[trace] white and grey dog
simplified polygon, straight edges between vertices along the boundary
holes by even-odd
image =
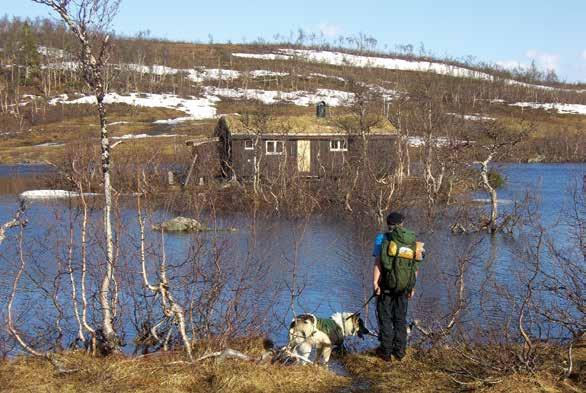
[[[309,357],[313,348],[316,348],[316,362],[328,363],[333,348],[342,345],[345,337],[352,336],[357,336],[361,338],[366,334],[371,334],[365,326],[363,321],[358,313],[352,313],[344,312],[333,314],[330,318],[324,319],[319,318],[312,314],[303,314],[294,318],[290,325],[289,332],[288,349],[295,354],[297,358],[305,362],[310,362]]]

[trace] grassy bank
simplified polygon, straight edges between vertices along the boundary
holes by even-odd
[[[56,374],[54,368],[47,361],[27,358],[21,358],[11,362],[4,363],[0,368],[0,390],[19,392],[201,392],[333,392],[351,386],[351,378],[339,376],[320,367],[307,367],[299,366],[291,367],[266,364],[261,365],[240,361],[228,360],[221,362],[210,360],[192,365],[183,363],[184,357],[177,355],[157,355],[138,359],[122,358],[96,359],[80,353],[64,355],[63,360],[67,367],[76,368],[76,372],[60,375]]]
[[[477,379],[458,373],[463,369],[471,370],[471,365],[464,362],[449,350],[436,351],[411,351],[402,362],[385,362],[369,353],[350,354],[340,359],[348,372],[349,376],[341,376],[318,366],[288,366],[253,363],[235,360],[216,361],[211,359],[188,365],[181,354],[154,354],[140,358],[115,357],[104,359],[90,357],[82,352],[64,354],[59,357],[66,367],[77,371],[59,375],[47,361],[25,357],[3,362],[0,366],[0,385],[5,391],[24,392],[38,391],[49,392],[284,392],[440,392],[465,391],[502,392],[580,392],[586,389],[584,363],[586,356],[586,348],[577,348],[574,354],[574,374],[568,379],[560,377],[559,367],[554,364],[555,355],[532,373],[513,368],[501,374]],[[259,353],[262,349],[260,343],[236,346],[248,353]]]
[[[586,388],[585,379],[586,370],[575,369],[570,378],[561,377],[559,364],[554,364],[554,359],[558,360],[558,352],[548,354],[548,360],[531,372],[514,367],[504,368],[500,371],[496,371],[501,365],[489,356],[481,361],[487,369],[471,360],[459,355],[451,349],[445,348],[441,350],[425,351],[410,351],[403,361],[385,362],[371,354],[353,354],[344,358],[343,362],[352,377],[368,387],[365,391],[378,393],[389,392],[442,392],[465,391],[499,392],[582,392]],[[574,355],[574,364],[583,364],[586,359],[586,348]],[[486,371],[494,366],[494,370]],[[486,352],[493,352],[490,348]]]

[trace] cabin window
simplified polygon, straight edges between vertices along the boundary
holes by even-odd
[[[347,144],[347,140],[345,139],[338,139],[334,140],[330,140],[330,151],[347,151],[348,149]]]
[[[248,139],[244,141],[244,150],[254,150],[254,144],[252,139]]]
[[[266,142],[266,154],[269,155],[282,155],[284,150],[284,141],[268,140]]]

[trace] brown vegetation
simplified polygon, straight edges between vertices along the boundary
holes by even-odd
[[[423,350],[409,350],[406,358],[401,362],[385,362],[377,357],[367,354],[357,354],[348,356],[343,359],[344,364],[353,377],[367,386],[363,391],[380,392],[400,391],[405,392],[442,392],[465,391],[500,392],[577,392],[585,388],[584,381],[585,373],[581,371],[573,375],[572,379],[560,378],[558,365],[562,354],[549,350],[550,362],[534,372],[530,373],[513,369],[496,373],[492,376],[480,376],[473,370],[475,366],[471,360],[452,348],[446,347],[429,351]],[[487,347],[478,351],[484,353],[486,358],[499,356],[497,350]]]
[[[341,376],[320,366],[288,366],[254,363],[235,360],[206,360],[193,364],[184,363],[181,355],[170,353],[155,354],[139,358],[117,357],[104,359],[92,357],[82,352],[64,353],[57,358],[73,372],[58,374],[47,362],[27,357],[21,357],[0,363],[0,382],[5,390],[16,392],[36,391],[57,392],[77,391],[98,392],[269,392],[314,392],[318,393],[337,392],[445,392],[462,391],[503,392],[577,392],[586,388],[585,357],[584,348],[577,349],[574,362],[583,364],[569,379],[560,378],[557,365],[561,360],[555,350],[548,350],[550,362],[532,374],[512,369],[493,377],[473,378],[461,372],[471,365],[470,360],[449,349],[431,351],[410,349],[406,358],[401,362],[386,362],[371,354],[350,354],[339,359],[349,372],[349,376]],[[257,353],[263,349],[258,340],[240,342],[231,342],[231,346],[247,353]]]

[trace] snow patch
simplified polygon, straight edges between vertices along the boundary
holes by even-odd
[[[188,79],[198,83],[210,80],[232,80],[240,78],[245,73],[236,70],[224,69],[212,69],[200,68],[202,69],[186,70]],[[264,70],[261,69],[248,72],[248,75],[253,78],[266,77],[274,76],[275,77],[281,77],[288,76],[288,73],[271,71],[272,70]]]
[[[26,191],[20,194],[19,197],[22,200],[39,200],[52,199],[71,198],[78,197],[82,195],[78,192],[69,191],[63,190],[29,190],[31,191]],[[83,196],[96,196],[101,194],[93,193],[83,193]]]
[[[279,49],[277,54],[273,53],[269,54],[233,53],[232,55],[236,57],[270,60],[290,60],[301,59],[305,61],[335,65],[346,66],[380,68],[398,70],[428,72],[445,75],[478,79],[493,81],[502,80],[492,75],[482,72],[463,67],[436,62],[409,60],[384,57],[376,57],[355,55],[339,52],[312,50],[290,49]],[[517,86],[547,90],[552,90],[574,92],[582,92],[570,89],[561,89],[548,86],[530,84],[509,79],[503,79],[504,83]]]
[[[492,117],[485,116],[478,114],[468,115],[464,114],[452,113],[445,113],[448,115],[461,118],[465,120],[476,121],[493,121],[497,120],[496,118]]]
[[[132,122],[124,121],[115,121],[117,122],[108,123],[107,126],[111,126],[125,124],[129,124]]]
[[[158,120],[153,123],[172,125],[187,121],[212,118],[216,117],[216,103],[220,101],[220,97],[236,99],[251,99],[258,100],[266,104],[273,104],[279,102],[289,103],[300,106],[313,105],[321,101],[332,107],[350,105],[354,99],[354,94],[349,92],[327,89],[318,89],[314,92],[300,91],[285,92],[250,89],[217,88],[212,86],[203,86],[204,96],[199,98],[195,97],[182,98],[172,94],[159,94],[131,93],[127,95],[121,95],[117,93],[108,93],[104,99],[104,103],[109,104],[121,103],[133,106],[167,108],[183,111],[187,116],[169,119]],[[51,105],[63,104],[67,105],[80,104],[96,104],[96,99],[94,95],[83,96],[71,99],[66,93],[52,98],[47,102]],[[115,122],[108,125],[123,124],[128,122]],[[395,92],[387,91],[389,95]]]
[[[278,72],[267,70],[254,70],[249,72],[250,76],[254,78],[261,77],[268,77],[272,76],[277,77],[284,77],[289,75],[288,73],[284,72]]]
[[[61,49],[48,47],[44,46],[38,46],[37,48],[37,52],[42,55],[44,56],[56,58],[63,58],[65,55],[65,51]]]
[[[416,147],[420,147],[425,145],[426,141],[424,137],[420,136],[409,136],[407,140],[408,140],[408,142],[409,146]],[[448,138],[444,137],[435,137],[437,138],[433,138],[434,143],[436,147],[443,147],[449,145],[450,142]]]
[[[278,51],[290,56],[290,58],[301,58],[307,61],[335,65],[348,65],[358,67],[368,67],[398,70],[433,72],[438,74],[481,79],[492,79],[491,75],[461,67],[441,63],[422,61],[413,61],[391,58],[376,57],[353,55],[340,52],[321,51],[313,50],[281,49]]]
[[[135,64],[129,63],[131,64],[119,64],[120,69],[125,69],[131,71],[142,73],[148,73],[162,76],[163,75],[171,75],[176,74],[180,71],[177,69],[161,65],[151,65],[153,66]]]
[[[73,71],[77,71],[79,67],[79,62],[73,61],[65,61],[67,62],[50,63],[46,65],[43,65],[42,68],[54,69],[63,70]]]
[[[309,73],[310,77],[315,77],[327,79],[332,79],[337,80],[343,82],[345,82],[345,79],[341,77],[336,76],[332,76],[319,73]],[[302,76],[301,74],[300,76]]]
[[[549,110],[553,110],[561,114],[575,114],[586,115],[586,105],[578,104],[551,103],[520,102],[516,102],[518,103],[508,104],[511,106],[515,106],[523,108],[540,109]]]
[[[217,97],[211,97],[197,98],[193,97],[187,98],[181,98],[176,95],[170,94],[157,94],[131,93],[128,95],[122,95],[115,93],[108,93],[104,99],[104,103],[108,104],[121,103],[134,106],[145,107],[154,107],[174,109],[184,112],[189,116],[176,119],[172,119],[167,121],[181,122],[215,117],[216,113],[215,103],[219,100]],[[95,96],[84,96],[80,98],[72,100],[68,100],[68,96],[65,94],[49,100],[49,104],[54,105],[58,103],[65,104],[94,104],[96,100]]]
[[[194,82],[200,83],[209,80],[231,80],[239,78],[241,74],[239,71],[226,69],[210,69],[202,68],[200,69],[183,70],[187,73],[187,78]]]
[[[264,54],[242,53],[232,53],[232,56],[236,57],[245,58],[257,59],[266,60],[289,60],[290,56],[288,55],[274,54]]]
[[[283,92],[279,91],[272,91],[253,89],[243,89],[217,88],[206,85],[205,92],[208,97],[212,96],[216,96],[235,99],[251,99],[258,100],[266,104],[273,104],[279,102],[286,102],[301,106],[305,106],[316,103],[320,101],[324,101],[330,106],[337,106],[348,105],[354,100],[354,94],[342,91],[326,89],[317,89],[315,93],[311,93],[304,91]]]
[[[110,139],[117,140],[129,140],[136,139],[153,138],[157,138],[162,137],[160,138],[177,137],[185,136],[187,135],[177,134],[160,134],[156,135],[142,134],[128,134],[118,137],[113,137]]]
[[[199,67],[191,69],[178,69],[160,65],[140,65],[132,64],[121,64],[117,66],[121,69],[139,73],[159,75],[160,76],[182,74],[186,74],[187,78],[192,81],[198,83],[213,80],[232,80],[240,78],[243,72],[237,70]],[[254,70],[249,72],[249,75],[254,78],[272,76],[287,76],[289,73],[280,72],[276,72],[269,70]]]
[[[48,104],[51,105],[55,105],[59,103],[65,103],[69,98],[67,94],[61,94],[59,95],[54,97],[48,101]]]
[[[32,147],[38,148],[45,147],[61,147],[65,145],[64,143],[48,142],[46,143],[44,143],[31,146]]]

